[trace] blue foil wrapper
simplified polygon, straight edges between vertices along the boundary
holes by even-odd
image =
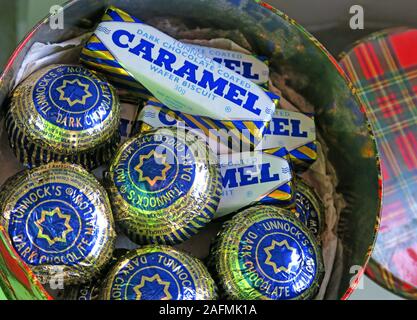
[[[109,300],[213,300],[217,298],[217,289],[214,282],[206,268],[201,261],[187,254],[167,246],[145,246],[132,251],[119,260],[107,276],[102,289],[102,299]]]
[[[115,220],[132,240],[138,243],[151,243],[174,244],[187,240],[212,220],[218,206],[221,194],[221,177],[215,156],[201,139],[189,131],[182,131],[169,128],[163,128],[141,134],[125,142],[121,147],[112,162],[109,171],[106,175],[106,185],[111,199]]]
[[[93,176],[85,170],[76,165],[61,163],[51,163],[35,169],[24,171],[10,178],[3,186],[0,195],[2,215],[0,221],[9,234],[13,247],[25,263],[29,265],[42,283],[49,283],[75,284],[87,282],[100,272],[111,258],[114,247],[115,232],[110,203],[105,190]]]
[[[285,300],[296,299],[313,299],[320,286],[324,272],[323,262],[320,248],[313,234],[288,210],[270,206],[254,206],[238,214],[224,225],[223,229],[219,234],[212,249],[210,265],[217,276],[220,288],[228,298],[245,300],[250,299]]]

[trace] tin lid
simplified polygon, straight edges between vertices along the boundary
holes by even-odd
[[[2,279],[2,283],[0,283],[0,301],[7,300],[42,300],[51,299],[51,297],[45,290],[28,266],[24,263],[20,257],[12,247],[10,247],[10,239],[6,230],[0,225],[0,278]]]
[[[343,54],[340,63],[352,81],[363,102],[374,131],[381,157],[383,180],[383,201],[381,225],[376,244],[367,273],[374,280],[392,292],[407,298],[417,298],[417,199],[415,195],[417,191],[417,159],[416,155],[417,143],[417,29],[400,28],[387,30],[373,34],[355,44],[353,48]]]

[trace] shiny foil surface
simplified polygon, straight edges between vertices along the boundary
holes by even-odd
[[[291,210],[296,214],[296,215],[308,228],[316,237],[319,237],[324,228],[324,207],[322,201],[316,191],[310,186],[301,179],[297,179],[295,184],[294,203],[295,208]]]
[[[417,36],[417,28],[400,27],[384,30],[371,34],[354,44],[340,56],[340,65],[349,77],[361,98],[373,129],[380,154],[383,182],[381,224],[374,250],[366,271],[368,276],[386,289],[407,299],[417,300],[417,210],[416,185],[417,169],[416,152],[417,120],[416,116],[417,104],[417,48],[416,44]],[[361,197],[367,201],[370,197]]]
[[[11,146],[19,160],[28,167],[35,166],[55,160],[81,164],[88,168],[96,167],[110,158],[120,138],[118,130],[120,118],[120,104],[114,88],[94,73],[84,67],[76,65],[51,65],[34,73],[17,86],[12,95],[9,108],[6,117],[6,126]]]
[[[217,299],[217,289],[214,281],[202,262],[186,253],[177,250],[171,247],[157,245],[155,246],[146,246],[131,251],[126,255],[120,259],[107,276],[101,291],[101,298],[105,300],[213,300]]]
[[[272,73],[279,72],[282,67],[289,67],[307,81],[291,81],[291,87],[313,105],[319,131],[323,133],[324,144],[328,149],[332,159],[332,165],[338,178],[337,192],[348,200],[339,220],[342,227],[338,229],[337,240],[343,250],[343,259],[337,258],[333,267],[329,269],[326,278],[333,284],[327,287],[327,282],[323,284],[323,295],[316,298],[333,299],[346,299],[354,288],[357,281],[352,281],[352,275],[349,271],[352,265],[365,266],[371,253],[379,223],[379,213],[381,198],[381,183],[379,159],[371,131],[366,116],[353,88],[347,81],[336,62],[319,42],[287,15],[260,1],[246,0],[231,1],[227,0],[207,0],[195,1],[191,7],[188,0],[163,1],[153,0],[114,1],[114,5],[119,5],[132,14],[150,23],[162,17],[172,17],[187,25],[191,24],[199,28],[215,28],[213,32],[227,38],[238,30],[257,54],[265,55],[271,59],[270,69]],[[56,44],[67,38],[60,32],[51,32],[49,19],[45,19],[27,36],[11,58],[0,78],[0,102],[3,103],[20,74],[22,64],[35,43]],[[104,10],[103,3],[99,1],[80,0],[72,2],[66,6],[67,18],[65,23],[67,31],[75,36],[91,31]],[[18,294],[7,298],[16,299],[24,297],[24,290],[20,285],[20,280],[13,282],[16,278],[21,279],[19,272],[10,261],[15,260],[3,252],[13,252],[13,246],[5,244],[6,251],[1,251],[0,273],[2,280],[7,272],[12,272],[1,285],[7,285]],[[39,149],[43,159],[58,159],[49,157],[47,151],[36,148],[36,155]],[[21,162],[30,151],[20,152],[16,151]],[[120,15],[123,22],[131,15]],[[7,169],[3,169],[4,177],[8,176]],[[23,261],[16,258],[18,264],[24,265]],[[9,151],[7,146],[0,151]],[[24,145],[31,145],[26,139]],[[324,242],[326,254],[329,251]],[[322,75],[317,82],[317,74]],[[63,160],[68,160],[69,156],[65,156]],[[361,228],[357,228],[359,220]],[[94,162],[92,154],[90,158]]]
[[[118,261],[121,257],[128,253],[129,250],[120,248],[116,248],[113,252],[112,258],[110,260],[96,277],[88,282],[80,285],[67,286],[62,293],[62,298],[65,300],[99,300],[100,297],[101,287],[105,277],[111,269]]]
[[[324,272],[323,262],[320,248],[314,236],[290,211],[272,206],[253,206],[241,212],[224,224],[223,230],[219,233],[211,252],[210,265],[218,280],[219,288],[225,297],[234,300],[256,300],[260,299],[273,300],[308,299],[314,298],[320,286]]]
[[[116,222],[122,227],[133,241],[143,244],[150,243],[175,244],[186,240],[196,233],[212,220],[217,208],[221,194],[221,178],[216,158],[203,141],[192,133],[170,128],[162,128],[138,135],[124,143],[112,161],[106,180]]]
[[[55,162],[30,170],[23,171],[12,177],[3,185],[0,195],[1,211],[1,223],[11,239],[13,247],[22,259],[32,270],[42,283],[61,282],[65,285],[83,283],[90,280],[101,271],[111,258],[114,247],[115,233],[110,203],[105,190],[99,183],[96,178],[78,165]]]

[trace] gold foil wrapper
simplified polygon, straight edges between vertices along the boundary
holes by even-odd
[[[35,166],[52,161],[66,161],[80,164],[89,168],[96,167],[110,158],[120,138],[118,130],[120,119],[120,102],[113,87],[94,73],[84,67],[76,65],[51,65],[34,73],[17,86],[11,97],[9,109],[6,116],[6,126],[12,148],[21,162],[28,167]]]
[[[148,245],[132,251],[120,259],[109,273],[104,282],[101,293],[101,298],[105,300],[213,300],[217,299],[217,288],[213,279],[201,261],[185,253],[168,246],[154,246]]]
[[[144,244],[149,243],[172,244],[179,243],[188,239],[211,221],[216,211],[221,195],[221,177],[216,158],[203,141],[191,132],[169,128],[161,128],[134,137],[123,144],[112,161],[109,171],[106,175],[106,184],[110,197],[116,222],[120,225],[133,241]]]
[[[114,247],[114,241],[116,237],[110,203],[105,190],[93,176],[81,167],[77,165],[55,162],[30,170],[23,171],[7,180],[0,193],[1,213],[1,222],[8,233],[14,248],[22,259],[44,284],[68,285],[88,282],[102,270],[111,258]]]

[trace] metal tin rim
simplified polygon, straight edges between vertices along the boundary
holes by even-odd
[[[337,61],[320,42],[303,27],[295,21],[279,10],[263,1],[253,0],[262,6],[273,12],[285,20],[289,21],[302,32],[309,35],[309,37],[315,39],[314,44],[317,48],[321,50],[323,54],[327,56],[330,61],[334,66],[345,81],[347,85],[351,90],[353,95],[360,106],[368,127],[369,134],[372,139],[375,150],[378,150],[374,134],[370,125],[370,123],[363,104],[352,83],[339,65]],[[374,228],[375,230],[372,243],[364,260],[363,269],[365,269],[371,257],[372,251],[375,245],[378,231],[380,226],[382,202],[382,170],[380,161],[378,161],[377,165],[379,185],[378,210],[377,217]],[[356,278],[352,281],[350,286],[342,297],[341,300],[347,300],[354,291],[364,271],[357,273]]]

